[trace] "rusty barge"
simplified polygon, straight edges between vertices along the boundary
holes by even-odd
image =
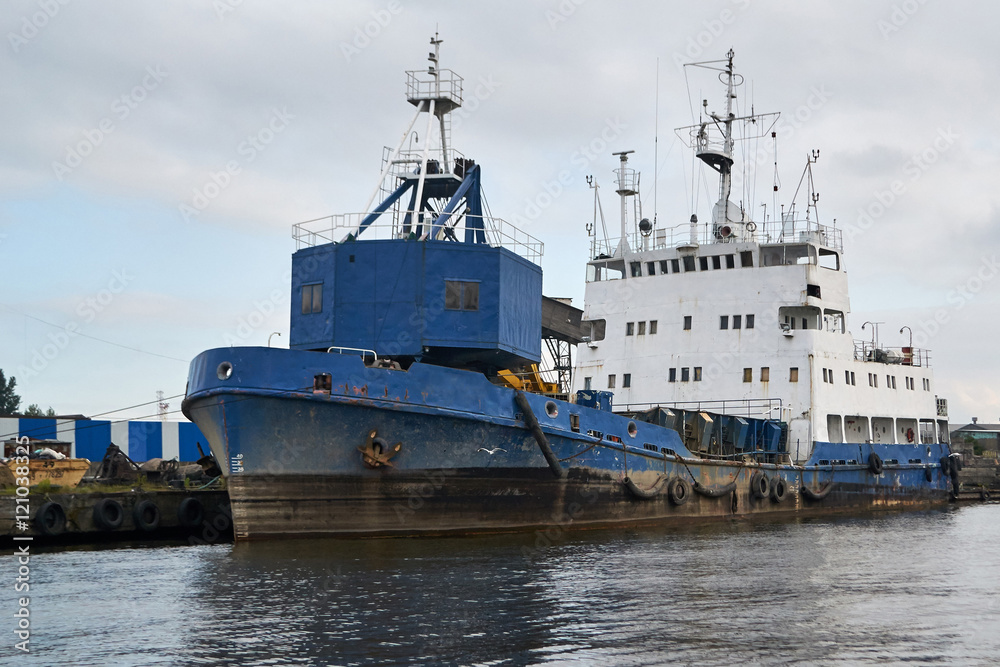
[[[462,78],[438,67],[440,39],[434,39],[428,70],[407,72],[407,98],[417,111],[399,144],[385,159],[379,186],[361,213],[334,216],[295,225],[290,348],[232,347],[207,350],[192,361],[183,411],[204,433],[228,480],[236,539],[326,535],[354,537],[432,535],[678,522],[759,515],[789,515],[925,507],[946,503],[956,485],[956,463],[940,430],[933,396],[879,398],[851,380],[861,369],[895,389],[895,376],[930,382],[919,351],[890,355],[878,341],[857,348],[846,334],[846,286],[836,234],[808,217],[799,227],[788,217],[777,232],[727,201],[735,114],[714,115],[691,133],[698,157],[720,175],[722,197],[702,238],[693,215],[689,237],[679,239],[635,214],[638,178],[621,151],[617,193],[621,196],[622,239],[593,238],[585,310],[541,296],[541,243],[503,220],[490,217],[481,192],[482,167],[450,147],[448,114],[462,104]],[[717,61],[730,105],[739,82],[729,61]],[[406,144],[421,115],[427,122],[423,145]],[[782,385],[768,375],[788,361]],[[554,379],[539,369],[546,361],[556,366]]]

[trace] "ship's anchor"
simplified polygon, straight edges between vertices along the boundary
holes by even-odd
[[[390,448],[387,442],[381,438],[377,436],[377,432],[374,428],[368,434],[364,447],[358,447],[358,451],[362,452],[362,461],[366,467],[373,469],[378,469],[386,466],[391,467],[394,465],[389,460],[401,450],[401,442],[398,442]]]

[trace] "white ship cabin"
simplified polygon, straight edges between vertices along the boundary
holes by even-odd
[[[593,237],[585,293],[584,324],[590,327],[589,341],[578,348],[572,388],[614,391],[614,410],[631,410],[660,405],[777,419],[787,423],[787,450],[792,461],[807,461],[815,442],[913,444],[948,441],[946,403],[935,396],[928,351],[909,346],[887,347],[878,340],[878,323],[863,323],[872,340],[857,340],[848,327],[850,306],[840,230],[809,220],[795,220],[794,209],[781,220],[755,224],[735,204],[716,205],[711,224],[699,226],[696,215],[689,224],[658,230],[645,218],[630,226],[629,199],[636,196],[638,175],[626,167],[626,154],[622,152],[617,191],[622,199],[622,237],[614,239]]]
[[[820,157],[817,150],[808,158],[800,185],[808,184],[805,217],[797,218],[795,200],[772,219],[755,224],[744,207],[730,200],[736,124],[744,124],[743,139],[771,136],[776,114],[735,115],[737,91],[743,80],[733,69],[733,51],[724,60],[690,64],[710,71],[726,86],[725,113],[709,112],[707,99],[698,124],[676,130],[704,165],[719,176],[719,193],[708,223],[700,225],[695,214],[688,223],[662,229],[641,215],[638,174],[627,166],[629,151],[618,153],[621,167],[616,170],[621,219],[619,237],[610,239],[602,217],[589,227],[592,237],[583,319],[590,327],[589,341],[578,347],[572,388],[613,391],[616,412],[659,405],[776,419],[787,424],[786,449],[793,462],[808,461],[815,442],[909,444],[915,446],[948,441],[947,404],[935,397],[929,352],[909,345],[888,348],[879,340],[878,323],[864,323],[858,333],[871,339],[859,341],[847,326],[850,306],[840,230],[820,223],[811,165]],[[595,211],[600,211],[595,182],[589,181],[595,190]],[[770,211],[779,211],[776,197]]]

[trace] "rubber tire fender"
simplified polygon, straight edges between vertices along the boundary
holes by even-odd
[[[151,532],[156,530],[159,526],[161,515],[159,508],[152,500],[144,499],[137,502],[133,508],[132,514],[135,526],[138,529],[145,532]]]
[[[759,470],[752,474],[750,481],[750,491],[753,498],[758,499],[763,499],[769,497],[770,488],[770,484],[766,475],[763,471]]]
[[[102,530],[111,531],[116,530],[121,527],[124,520],[124,511],[122,505],[116,500],[112,498],[102,498],[94,505],[93,512],[93,520],[95,525]]]
[[[691,495],[691,488],[687,481],[682,478],[678,477],[670,481],[667,488],[667,494],[672,504],[676,506],[684,505],[689,499]]]
[[[770,489],[770,497],[773,502],[780,503],[784,500],[788,492],[788,484],[782,477],[776,477],[771,484]]]
[[[194,528],[198,526],[203,522],[205,513],[203,504],[199,499],[192,497],[186,497],[179,505],[177,511],[177,516],[179,525],[185,528]]]
[[[932,468],[928,466],[928,467],[925,468],[925,480],[928,482],[932,482],[933,478],[933,475]]]
[[[34,518],[34,523],[36,527],[43,535],[54,536],[62,534],[65,530],[66,526],[66,518],[65,513],[61,505],[56,502],[47,502],[41,505]]]
[[[872,451],[868,458],[868,468],[873,475],[880,475],[884,470],[884,465],[882,460],[878,454]]]

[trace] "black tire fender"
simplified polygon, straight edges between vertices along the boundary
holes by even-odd
[[[202,503],[199,499],[192,497],[187,497],[178,505],[177,516],[180,526],[187,528],[194,528],[200,525],[204,519],[204,507]]]
[[[65,531],[66,525],[66,517],[65,512],[60,504],[56,502],[45,502],[39,509],[34,518],[34,522],[36,527],[42,534],[50,536],[60,535]]]
[[[691,493],[691,487],[683,478],[677,477],[670,481],[667,488],[667,493],[670,500],[675,506],[680,506],[686,503],[690,497]]]
[[[750,481],[750,491],[753,498],[758,499],[763,499],[769,497],[770,487],[770,483],[766,475],[763,471],[759,470],[752,474]]]
[[[102,530],[112,531],[120,528],[124,520],[124,511],[122,505],[116,500],[112,498],[102,498],[94,505],[93,512],[93,520],[95,525]]]
[[[159,526],[161,515],[158,507],[152,500],[144,499],[135,504],[132,514],[135,526],[139,530],[146,532],[155,531]]]
[[[876,476],[882,474],[884,467],[883,461],[877,453],[873,452],[868,456],[868,467],[871,473]]]
[[[788,486],[785,480],[780,477],[776,477],[771,484],[770,489],[770,499],[776,503],[782,503],[788,493]]]

